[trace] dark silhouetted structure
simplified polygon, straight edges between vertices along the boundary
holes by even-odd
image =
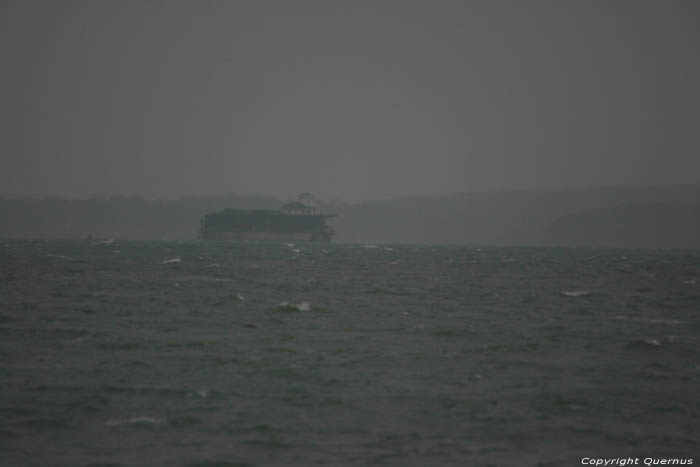
[[[221,212],[206,214],[201,221],[200,238],[210,241],[282,240],[312,241],[327,242],[331,241],[335,233],[331,227],[326,224],[326,219],[335,217],[335,214],[323,214],[318,210],[316,199],[310,193],[302,193],[297,200],[285,204],[278,210],[225,209]]]

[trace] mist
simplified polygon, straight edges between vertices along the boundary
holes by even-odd
[[[153,200],[228,193],[286,198],[307,190],[326,200],[358,201],[508,190],[623,185],[693,184],[700,182],[699,138],[698,5],[692,2],[428,2],[424,3],[356,2],[42,2],[7,1],[1,8],[3,66],[0,174],[0,197],[53,196],[76,199],[127,194]]]

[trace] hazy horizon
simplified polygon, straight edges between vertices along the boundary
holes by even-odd
[[[472,195],[485,196],[496,196],[504,194],[554,192],[591,191],[612,189],[621,190],[677,188],[700,188],[700,183],[660,184],[596,185],[588,185],[561,187],[516,188],[497,190],[467,190],[460,192],[456,192],[432,194],[422,194],[418,193],[368,199],[344,199],[337,197],[325,197],[312,193],[317,200],[323,203],[335,203],[351,205],[378,202],[387,202],[414,199],[446,198]],[[131,198],[139,198],[147,202],[162,201],[177,201],[191,199],[198,199],[224,197],[230,196],[246,198],[263,198],[282,200],[295,200],[304,191],[300,190],[287,196],[277,196],[272,194],[260,193],[220,192],[168,197],[146,196],[137,193],[91,194],[80,196],[64,196],[51,194],[41,195],[23,195],[5,196],[0,194],[0,199],[59,199],[69,201],[80,201],[96,199]]]
[[[396,6],[386,2],[122,2],[118,3],[9,1],[2,5],[3,97],[0,168],[0,197],[54,196],[72,199],[126,195],[159,200],[230,193],[287,199],[307,190],[321,199],[353,202],[451,194],[615,186],[700,184],[700,92],[700,66],[694,44],[700,43],[700,5],[689,2],[566,2],[429,2]]]

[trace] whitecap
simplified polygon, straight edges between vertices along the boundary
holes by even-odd
[[[108,420],[105,424],[107,426],[118,426],[128,424],[146,424],[159,425],[165,422],[167,420],[161,417],[143,416],[136,416],[126,419],[112,419]]]
[[[363,248],[369,249],[373,249],[380,248],[376,245],[370,244],[367,244],[363,245]]]
[[[179,257],[175,257],[177,258],[173,258],[162,261],[161,265],[162,264],[168,264],[179,263],[181,262],[181,258]]]
[[[194,391],[187,394],[187,397],[192,397],[197,396],[201,398],[207,398],[209,394],[209,390],[203,389],[198,389]]]
[[[633,341],[627,344],[626,348],[631,349],[637,349],[641,350],[657,348],[661,347],[661,343],[658,339],[651,338],[647,339],[641,339]]]
[[[236,298],[241,301],[247,300],[246,299],[243,295],[239,294],[236,294]]]
[[[565,296],[572,297],[586,296],[590,294],[590,292],[589,291],[581,290],[577,290],[573,291],[561,291],[561,294]]]
[[[220,268],[221,266],[221,264],[217,263],[211,263],[206,266],[207,267],[211,267]]]
[[[311,311],[312,308],[310,303],[307,301],[303,301],[297,304],[292,304],[286,301],[282,302],[278,304],[278,309],[289,311],[297,311],[302,312]]]
[[[389,247],[384,247],[383,249],[387,251],[394,251],[393,248]]]

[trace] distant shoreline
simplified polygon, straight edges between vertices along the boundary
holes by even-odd
[[[322,209],[339,214],[334,223],[338,243],[437,244],[511,246],[565,246],[619,248],[700,248],[700,185],[671,185],[586,188],[417,197],[357,203],[325,203]],[[275,209],[280,206],[280,199],[258,196],[225,195],[163,201],[147,201],[142,198],[123,196],[82,200],[65,200],[58,198],[0,198],[0,238],[45,239],[83,239],[88,237],[142,240],[192,240],[196,238],[201,219],[206,213],[228,208]]]

